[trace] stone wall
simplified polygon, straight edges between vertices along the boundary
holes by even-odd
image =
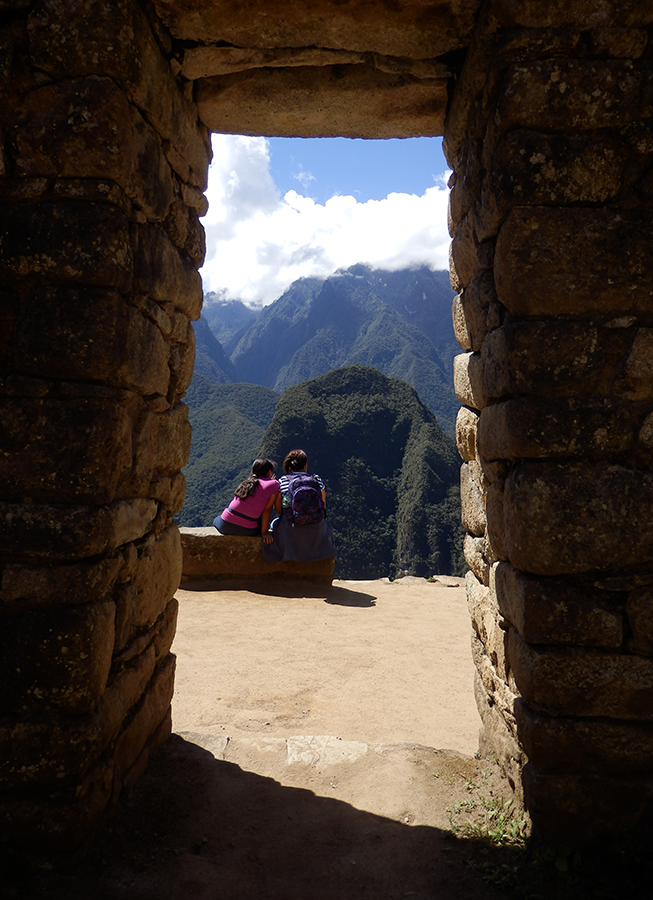
[[[455,388],[463,406],[457,420],[457,443],[464,460],[461,477],[469,606],[472,618],[477,701],[489,743],[524,796],[538,833],[552,840],[577,842],[637,820],[653,797],[653,292],[653,12],[649,4],[543,3],[496,0],[485,7],[449,108],[444,149],[453,170],[450,210],[452,283],[459,292],[452,315],[463,352],[455,361]]]
[[[5,0],[0,5],[0,620],[0,833],[20,842],[70,847],[85,837],[111,799],[144,768],[149,750],[168,734],[175,658],[169,652],[174,633],[181,560],[179,533],[171,518],[182,506],[190,429],[181,399],[190,379],[195,355],[191,320],[199,316],[202,294],[198,269],[204,254],[202,216],[210,147],[208,135],[170,67],[171,41],[157,21],[132,0],[44,0],[34,3]]]

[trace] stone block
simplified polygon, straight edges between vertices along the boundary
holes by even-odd
[[[504,769],[514,790],[519,797],[521,793],[521,768],[527,761],[526,757],[517,738],[516,731],[506,720],[502,715],[491,697],[487,694],[479,675],[475,672],[474,683],[474,694],[477,707],[483,726],[483,732],[480,749],[482,755],[484,751],[496,754],[497,761]]]
[[[591,33],[592,55],[596,57],[603,56],[610,58],[636,59],[642,56],[648,43],[648,35],[646,30],[638,28],[614,27],[604,26],[593,29]]]
[[[582,456],[621,453],[634,446],[639,415],[637,408],[629,407],[611,398],[592,399],[516,397],[487,407],[482,412],[477,430],[478,450],[483,460],[544,458],[554,456]]]
[[[171,377],[171,395],[168,400],[177,403],[189,386],[192,378],[195,360],[195,352],[196,346],[193,326],[188,322],[184,341],[174,345],[171,349],[170,359]]]
[[[24,279],[35,280],[46,278],[50,283],[81,284],[90,287],[110,287],[126,293],[131,287],[133,262],[128,223],[122,212],[112,206],[94,203],[45,203],[35,206],[0,207],[0,275],[7,285]]]
[[[489,585],[490,569],[490,565],[485,555],[486,547],[486,538],[481,536],[475,537],[468,533],[464,536],[463,549],[465,560],[470,569],[481,583],[487,586]]]
[[[615,390],[626,400],[632,401],[649,400],[653,397],[653,328],[639,328],[636,332],[633,343],[627,356],[623,378],[619,380],[615,386]]]
[[[175,524],[165,529],[159,537],[150,535],[137,545],[138,559],[134,567],[131,579],[131,584],[138,594],[128,616],[131,633],[143,628],[150,627],[164,611],[179,586],[182,572],[182,552],[179,531]]]
[[[327,559],[308,562],[285,561],[274,563],[266,563],[263,557],[261,537],[231,536],[220,535],[214,527],[180,529],[183,554],[183,581],[194,579],[209,579],[217,581],[228,579],[241,579],[246,582],[282,578],[298,579],[328,584],[332,582],[336,559]]]
[[[200,79],[195,83],[196,101],[201,120],[212,131],[237,134],[265,134],[277,136],[390,138],[439,135],[443,133],[447,98],[447,79],[414,79],[400,74],[383,72],[368,65],[329,66],[270,69],[254,69],[239,73]]]
[[[505,722],[512,734],[516,736],[516,723],[514,713],[514,706],[519,694],[514,681],[509,672],[508,679],[501,678],[477,633],[473,630],[471,644],[473,661],[484,690],[499,714]]]
[[[505,547],[510,562],[517,568],[533,574],[548,575],[572,574],[627,566],[653,559],[653,523],[649,514],[653,504],[653,474],[616,465],[578,464],[561,465],[526,461],[518,466],[506,479],[503,500],[504,523],[497,531],[503,531]],[[488,494],[487,512],[488,528],[492,534],[492,510]]]
[[[508,661],[518,689],[526,704],[536,712],[557,716],[601,717],[652,722],[653,718],[653,660],[635,656],[565,647],[538,647],[525,643],[514,628],[510,628],[508,640]]]
[[[86,713],[94,708],[106,687],[114,644],[114,628],[115,608],[113,602],[105,601],[53,611],[31,611],[4,617],[0,640],[0,710],[6,713],[28,710],[57,710],[70,713]]]
[[[480,267],[477,253],[479,242],[476,236],[473,210],[470,210],[461,221],[455,231],[451,246],[451,253],[457,275],[463,287],[466,287],[477,273]]]
[[[188,419],[188,408],[179,402],[175,407],[160,414],[145,410],[135,426],[133,438],[133,467],[127,475],[123,489],[136,495],[162,498],[157,487],[153,488],[151,483],[165,477],[174,477],[187,462],[190,450],[191,428]],[[172,501],[173,487],[171,481],[166,487]],[[183,485],[175,485],[174,492],[175,496]]]
[[[479,272],[472,278],[462,294],[460,300],[465,323],[471,349],[477,352],[481,351],[485,338],[489,331],[500,323],[492,321],[492,311],[498,305],[493,275],[491,271],[484,270]]]
[[[650,23],[650,10],[638,0],[625,0],[617,5],[597,3],[592,0],[553,0],[545,5],[538,0],[500,0],[493,5],[493,12],[496,17],[496,24],[502,27],[547,28],[553,20],[559,28],[563,26],[574,26],[585,29],[620,26],[636,27]]]
[[[467,602],[472,625],[484,647],[484,651],[490,659],[498,677],[507,683],[508,675],[506,664],[506,636],[507,626],[502,628],[502,619],[493,590],[483,584],[472,572],[468,572],[465,579]]]
[[[139,498],[128,501],[122,500],[100,507],[52,505],[28,503],[21,504],[0,502],[0,553],[10,551],[15,558],[37,556],[50,560],[74,560],[105,554],[130,541],[138,539],[150,529],[157,512],[157,504],[153,501]]]
[[[601,129],[621,129],[627,127],[633,120],[650,117],[653,113],[653,84],[650,61],[612,59],[606,60],[568,59],[557,58],[532,61],[510,66],[505,76],[504,86],[493,119],[494,128],[501,134],[523,127],[544,132],[591,132]]]
[[[486,526],[485,501],[483,488],[479,481],[478,477],[474,478],[474,471],[469,467],[475,463],[464,463],[461,467],[460,485],[461,489],[462,524],[466,531],[475,536],[481,536],[485,534]],[[478,464],[474,464],[477,470]]]
[[[91,598],[101,598],[110,590],[118,576],[123,561],[118,555],[106,557],[97,562],[45,567],[36,567],[12,563],[3,567],[0,590],[0,609],[12,612],[32,608],[36,609],[52,606],[59,607],[86,603]]]
[[[478,412],[462,406],[457,415],[455,428],[457,448],[463,460],[470,461],[476,459],[476,435],[479,418]]]
[[[155,652],[152,646],[120,671],[107,688],[93,711],[84,715],[71,716],[59,714],[29,719],[5,716],[0,724],[0,788],[11,788],[20,785],[61,785],[74,779],[80,781],[118,734],[130,711],[140,699],[154,672]]]
[[[457,398],[464,405],[480,411],[487,403],[488,397],[485,389],[482,359],[480,354],[471,352],[457,355],[453,361],[453,376],[454,388]]]
[[[136,709],[127,721],[126,726],[116,741],[113,754],[113,762],[116,768],[116,775],[121,780],[134,764],[161,723],[167,716],[174,690],[175,656],[169,653],[161,664],[156,670]]]
[[[22,106],[21,120],[16,139],[16,173],[22,176],[105,179],[117,183],[131,200],[152,220],[164,219],[173,197],[171,173],[158,136],[126,98],[112,80],[94,78],[44,86],[31,93]]]
[[[455,336],[458,343],[463,350],[472,350],[472,344],[468,329],[461,298],[462,294],[457,294],[452,301],[452,322]]]
[[[205,142],[193,106],[184,97],[139,5],[131,0],[117,0],[109,5],[99,0],[54,0],[36,5],[29,18],[30,57],[34,65],[59,80],[93,77],[108,77],[116,82],[163,139],[168,140],[178,156],[186,161],[188,176],[193,184],[203,189],[206,185],[210,149]]]
[[[628,620],[633,636],[633,644],[635,652],[649,656],[653,656],[653,586],[649,585],[631,591],[628,597],[626,608]]]
[[[525,805],[532,819],[534,837],[553,846],[581,846],[594,842],[608,834],[612,834],[637,823],[650,803],[653,795],[653,777],[594,774],[566,774],[540,772],[529,762],[521,773]]]
[[[571,208],[553,209],[524,207],[511,210],[499,234],[496,251],[495,280],[499,300],[516,316],[647,314],[653,301],[653,277],[648,262],[653,235],[653,224],[646,210],[602,208]]]
[[[516,699],[515,714],[520,741],[531,763],[540,771],[575,773],[602,772],[608,774],[650,773],[653,754],[653,728],[648,724],[602,719],[586,719],[546,716],[534,712],[520,699]]]
[[[494,569],[495,589],[499,608],[502,614],[519,632],[523,640],[532,644],[572,644],[582,646],[613,648],[621,647],[623,639],[623,620],[621,608],[618,604],[619,595],[610,595],[589,585],[573,582],[568,579],[536,578],[519,571],[507,563],[501,561]]]
[[[354,8],[340,4],[327,8],[318,0],[305,0],[301,4],[290,6],[280,0],[254,0],[246,7],[232,0],[220,7],[211,2],[195,3],[192,7],[177,0],[156,0],[156,8],[165,24],[178,39],[203,44],[225,42],[239,48],[330,48],[420,59],[431,59],[463,44],[473,27],[475,7],[466,4],[446,5],[418,0],[406,0],[399,6],[387,4],[380,7],[375,0],[359,0]]]
[[[598,328],[588,323],[553,320],[513,322],[491,332],[485,340],[481,354],[482,384],[488,397],[499,398],[512,394],[548,395],[573,390],[577,395],[583,388],[585,394],[594,393],[606,363],[606,346],[612,337],[617,344],[617,333],[602,329],[600,341]]]
[[[147,395],[167,393],[169,381],[169,348],[159,328],[137,309],[126,304],[117,292],[96,290],[73,290],[66,288],[37,288],[31,295],[22,309],[16,328],[15,359],[21,371],[45,377],[101,382]]]
[[[3,484],[3,500],[20,501],[26,496],[37,502],[55,502],[108,503],[115,499],[118,482],[124,470],[131,466],[131,423],[125,409],[118,403],[102,399],[73,400],[69,401],[46,398],[0,398],[0,415],[4,429],[0,437],[0,480]],[[65,446],[65,453],[57,452]]]
[[[144,224],[135,227],[133,232],[134,266],[134,286],[136,290],[159,302],[171,302],[192,320],[199,318],[203,298],[202,291],[201,278],[194,265],[182,256],[163,230],[154,226]]]

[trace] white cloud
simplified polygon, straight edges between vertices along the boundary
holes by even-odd
[[[360,202],[351,196],[335,196],[322,204],[291,190],[282,199],[270,174],[268,144],[265,138],[215,135],[213,139],[214,156],[208,189],[209,211],[204,221],[207,235],[207,260],[202,270],[205,290],[226,291],[226,296],[254,305],[267,305],[282,294],[291,283],[301,277],[331,275],[336,269],[360,263],[393,270],[413,265],[425,264],[440,269],[448,268],[447,190],[444,184],[427,189],[422,196],[392,193],[383,200]]]

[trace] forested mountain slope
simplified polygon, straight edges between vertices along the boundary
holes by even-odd
[[[303,448],[309,456],[309,471],[317,471],[326,482],[328,515],[336,535],[339,557],[336,571],[337,577],[372,578],[408,572],[420,575],[461,571],[462,564],[462,527],[460,523],[459,458],[452,440],[443,433],[433,415],[407,383],[387,377],[371,367],[347,366],[289,388],[279,402],[262,444],[262,453],[280,462],[291,448]]]

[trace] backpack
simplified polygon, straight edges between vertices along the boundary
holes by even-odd
[[[325,512],[320,485],[314,476],[302,473],[289,477],[289,507],[293,526],[310,524],[319,522],[324,518]]]

